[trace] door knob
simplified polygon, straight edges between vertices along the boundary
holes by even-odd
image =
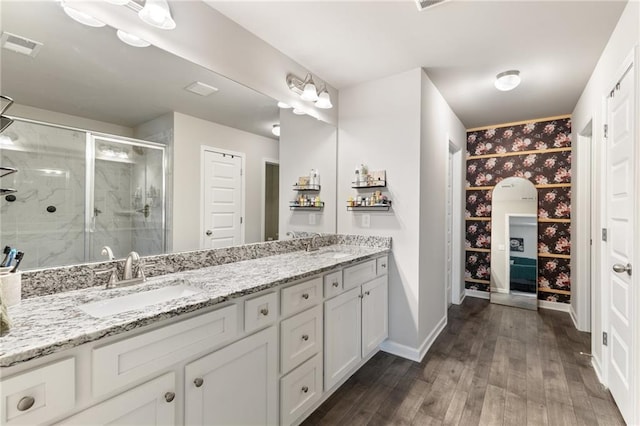
[[[173,401],[175,397],[175,393],[173,392],[166,392],[164,396],[164,397],[167,403],[168,401],[169,403]]]
[[[205,232],[206,236],[210,236],[214,234],[213,233],[211,230],[208,230]]]
[[[628,263],[626,266],[621,264],[614,264],[612,268],[616,273],[620,273],[627,272],[628,275],[630,276],[632,272],[632,269],[631,264]]]
[[[203,384],[203,379],[201,378],[196,378],[195,380],[194,378],[194,383],[196,387],[201,387]]]

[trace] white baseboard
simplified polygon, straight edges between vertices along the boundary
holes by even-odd
[[[578,330],[580,330],[580,328],[578,325],[577,316],[574,310],[572,305],[570,305],[569,313],[574,325],[574,327]]]
[[[431,333],[427,337],[418,349],[388,340],[384,341],[380,346],[380,349],[385,352],[407,359],[417,362],[421,362],[429,349],[447,324],[447,318],[445,315],[439,322]]]
[[[600,383],[606,386],[602,376],[602,372],[601,368],[600,363],[597,357],[593,356],[592,355],[591,364]]]
[[[469,289],[466,289],[465,294],[467,296],[484,299],[490,299],[490,292],[481,291]]]
[[[467,290],[463,291],[460,298],[458,302],[458,305],[461,305],[463,303],[466,296],[466,291]]]
[[[539,308],[540,308],[559,311],[570,313],[570,309],[571,305],[566,303],[560,303],[547,301],[543,300],[539,300],[538,303]]]

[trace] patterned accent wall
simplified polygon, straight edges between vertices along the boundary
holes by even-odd
[[[466,212],[466,237],[465,288],[481,291],[490,291],[491,243],[491,197],[494,186],[503,179],[514,176],[529,179],[538,190],[538,299],[555,302],[570,303],[570,276],[571,168],[571,120],[567,117],[552,120],[536,121],[467,132]]]

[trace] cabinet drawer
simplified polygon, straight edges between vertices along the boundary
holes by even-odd
[[[51,419],[72,409],[75,404],[75,358],[69,358],[58,362],[37,368],[8,378],[0,380],[1,409],[0,425],[34,424],[46,423]]]
[[[171,372],[122,393],[115,397],[100,403],[62,421],[58,425],[80,426],[91,425],[125,425],[144,424],[145,426],[172,425],[176,424],[175,408],[176,404],[176,392],[175,373]]]
[[[322,308],[321,304],[317,306],[294,316],[281,322],[281,350],[280,354],[281,362],[281,372],[285,373],[322,350],[323,330]]]
[[[277,318],[277,292],[273,292],[244,301],[244,307],[245,331],[249,333],[265,326],[272,324]]]
[[[376,277],[376,260],[373,259],[351,267],[349,267],[344,269],[343,282],[344,289],[347,290],[355,287]]]
[[[389,265],[388,260],[388,256],[384,256],[377,259],[376,260],[376,266],[377,274],[378,276],[387,274]]]
[[[343,289],[342,271],[337,271],[332,273],[331,273],[324,276],[324,297],[329,298],[333,297],[341,293]]]
[[[297,284],[283,289],[282,291],[281,310],[284,317],[301,311],[322,302],[322,278],[319,277],[314,279]]]
[[[281,417],[281,425],[290,425],[322,397],[322,356],[318,354],[281,379],[280,385]]]
[[[221,309],[122,340],[92,350],[92,391],[94,396],[98,396],[148,376],[181,360],[234,338],[237,334],[237,305],[232,305]]]

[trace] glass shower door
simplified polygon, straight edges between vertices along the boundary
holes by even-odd
[[[87,142],[88,162],[93,169],[93,173],[87,173],[87,188],[93,193],[88,195],[91,200],[87,213],[88,233],[88,248],[87,259],[91,261],[104,260],[101,251],[103,246],[110,246],[116,258],[126,257],[129,252],[135,251],[142,255],[151,255],[165,252],[165,200],[164,147],[160,145],[90,135]]]

